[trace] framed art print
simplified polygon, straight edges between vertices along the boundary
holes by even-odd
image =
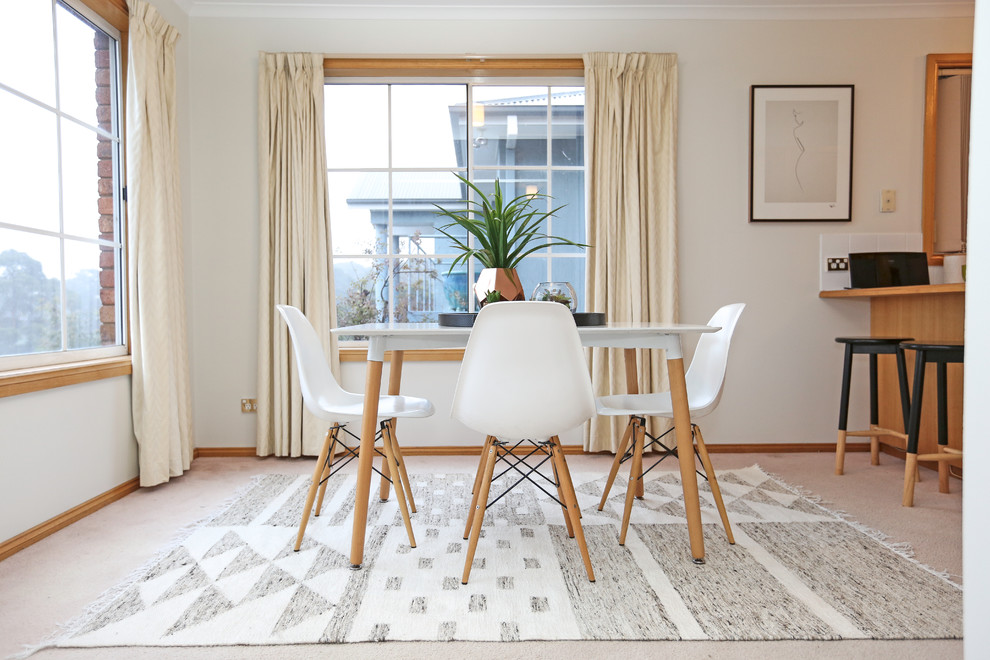
[[[750,221],[851,221],[851,210],[853,113],[854,85],[752,85],[751,91],[750,192]]]

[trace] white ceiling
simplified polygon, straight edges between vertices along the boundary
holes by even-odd
[[[192,17],[336,18],[415,19],[579,19],[693,18],[702,19],[819,19],[973,17],[975,0],[174,0]]]

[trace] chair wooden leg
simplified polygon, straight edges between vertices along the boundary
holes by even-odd
[[[626,495],[624,511],[620,533],[619,544],[624,546],[627,531],[631,515],[632,506],[636,490],[636,482],[641,480],[643,447],[645,439],[645,429],[637,423],[634,430],[634,451],[629,474],[629,480]]]
[[[387,501],[389,497],[391,484],[390,479],[393,479],[392,472],[392,461],[382,458],[380,470],[381,474],[379,498],[381,502]]]
[[[597,510],[602,511],[619,469],[623,457],[629,444],[632,435],[633,423],[631,418],[626,427],[611,466],[607,481],[604,487],[602,496]]]
[[[693,425],[698,451],[702,463],[718,510],[722,521],[723,526],[730,544],[735,544],[729,521],[714,469],[711,463],[700,429],[697,425]]]
[[[401,482],[402,477],[397,464],[394,448],[394,439],[391,434],[391,426],[386,422],[382,427],[383,445],[385,456],[383,463],[387,462],[391,468],[391,473],[396,476],[392,477],[396,480],[395,491],[401,514],[406,528],[407,534],[411,547],[415,548],[416,544],[411,522],[410,515],[405,496],[405,490]]]
[[[337,439],[339,432],[339,426],[335,426],[331,430],[332,435],[329,449],[323,470],[320,479],[320,483],[314,516],[318,517],[321,512],[327,483],[331,470],[335,455],[336,446],[338,441]]]
[[[553,449],[551,445],[550,449],[551,455],[551,465],[558,496],[564,517],[567,533],[569,538],[574,538],[575,536],[573,528],[568,511],[566,499],[563,488],[563,481],[559,471],[558,466],[553,454]]]
[[[471,570],[487,504],[489,492],[497,456],[497,448],[493,440],[488,445],[484,473],[472,506],[472,514],[473,522],[470,535],[462,578],[462,584],[467,584]]]
[[[401,448],[398,441],[396,433],[396,421],[394,418],[391,422],[391,431],[395,456],[402,479],[402,483],[406,491],[407,502],[412,513],[416,513],[417,511],[410,480],[409,480]]]
[[[557,473],[561,479],[561,484],[567,506],[566,514],[569,516],[576,540],[580,549],[589,581],[595,582],[595,577],[580,519],[580,509],[576,494],[563,451],[560,445],[559,437],[555,436],[550,439],[552,452],[551,457],[557,465]]]
[[[839,430],[836,445],[835,468],[835,475],[843,475],[844,471],[844,460],[846,448],[846,430]]]
[[[306,499],[303,510],[294,550],[299,552],[305,532],[323,471],[326,462],[331,440],[331,430],[328,430],[321,452],[318,458]]]
[[[902,505],[908,507],[913,507],[913,502],[915,481],[918,465],[918,459],[917,454],[908,453],[906,456],[904,485],[902,501]]]
[[[494,436],[487,436],[481,455],[472,492],[472,500],[467,513],[463,539],[468,540],[472,526],[474,515],[479,497],[479,490],[481,482],[484,477],[484,471],[490,448],[495,440]]]

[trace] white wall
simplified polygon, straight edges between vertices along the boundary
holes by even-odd
[[[575,55],[594,50],[677,52],[680,76],[678,189],[681,321],[704,322],[721,303],[744,301],[749,305],[739,328],[726,393],[718,410],[706,420],[706,438],[715,443],[834,442],[841,357],[835,335],[868,332],[868,303],[859,301],[827,301],[817,298],[819,234],[834,232],[916,232],[920,224],[923,98],[926,53],[970,51],[973,22],[969,19],[853,21],[453,21],[269,20],[192,18],[191,22],[192,199],[191,252],[187,261],[195,283],[192,297],[195,424],[198,446],[253,446],[255,417],[239,413],[239,398],[255,394],[258,237],[256,109],[258,51],[310,51],[347,55],[538,54]],[[853,223],[747,223],[750,84],[812,84],[856,84],[853,205]],[[433,395],[440,413],[434,419],[405,424],[404,444],[465,444],[465,438],[448,421],[449,397],[458,364],[405,365],[404,391]],[[878,195],[883,188],[897,189],[898,209],[894,214],[878,214]],[[358,390],[364,385],[361,364],[345,367],[345,385]],[[862,405],[852,413],[866,418]]]
[[[8,539],[138,476],[137,447],[133,433],[131,413],[130,377],[119,377],[0,399],[0,445],[4,458],[0,463],[0,501],[4,502],[3,515],[0,519],[0,540]],[[188,83],[189,57],[189,19],[172,0],[152,0],[159,11],[182,35],[176,46],[178,109],[183,185],[188,183],[190,161]],[[182,192],[185,218],[192,216],[188,187]],[[191,247],[187,236],[187,254]]]
[[[964,614],[965,655],[969,658],[985,657],[990,646],[990,628],[985,624],[990,617],[990,565],[985,559],[986,548],[990,545],[990,529],[987,525],[990,496],[990,411],[985,402],[990,387],[990,343],[972,339],[986,337],[986,329],[990,321],[990,231],[986,220],[990,215],[990,189],[984,183],[990,179],[990,126],[985,121],[973,124],[971,138],[969,214],[971,218],[979,218],[981,222],[971,222],[968,234],[968,259],[972,265],[967,268],[966,352],[964,418],[964,444],[966,448],[963,512],[964,527],[963,572],[965,577]],[[974,43],[974,65],[972,117],[990,117],[990,71],[986,67],[990,53],[990,1],[977,0]]]

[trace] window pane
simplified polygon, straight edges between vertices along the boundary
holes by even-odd
[[[0,221],[50,231],[59,231],[59,202],[55,114],[0,89],[0,114],[6,126],[18,129],[0,131],[0,199],[4,200],[0,208]]]
[[[98,126],[97,110],[98,88],[106,97],[109,104],[110,84],[109,68],[110,64],[109,49],[110,41],[106,34],[98,30],[63,6],[58,5],[56,11],[59,57],[58,65],[59,75],[59,104],[62,111],[92,126]],[[102,65],[98,70],[98,63]]]
[[[406,168],[440,168],[453,169],[464,164],[458,162],[454,147],[456,119],[458,112],[462,113],[466,102],[466,85],[392,85],[392,166]]]
[[[524,87],[474,86],[473,139],[475,166],[545,166],[547,162],[547,87],[540,86]]]
[[[66,284],[66,343],[68,349],[73,349],[97,347],[104,343],[101,339],[101,314],[107,315],[107,320],[111,325],[115,322],[114,315],[115,309],[112,304],[104,308],[101,299],[100,274],[100,245],[68,240],[65,242]]]
[[[55,75],[52,18],[52,8],[48,2],[5,0],[0,3],[0,82],[50,106],[55,106]]]
[[[332,169],[359,168],[384,168],[388,166],[388,85],[360,85],[332,84],[325,86],[325,117],[328,167]]]
[[[551,260],[551,268],[550,281],[566,281],[571,283],[575,290],[577,298],[577,311],[605,311],[587,309],[585,302],[586,292],[585,276],[586,270],[586,258],[558,257]]]
[[[388,173],[375,173],[335,172],[328,175],[328,194],[330,207],[331,235],[334,254],[347,254],[356,255],[382,253],[387,248]]]
[[[114,209],[112,178],[107,181],[110,185],[109,196],[101,198],[98,149],[99,143],[95,132],[72,122],[62,119],[62,136],[63,231],[68,234],[95,239],[100,235],[100,214],[108,215],[112,224]]]
[[[338,323],[339,327],[357,324],[378,322],[387,320],[387,309],[382,290],[384,285],[387,266],[385,259],[362,259],[334,258],[333,262]]]
[[[492,170],[476,172],[475,184],[490,197],[494,192],[494,180],[497,176],[505,203],[526,195],[546,194],[547,188],[547,170]],[[531,209],[537,211],[541,214],[550,210],[549,201],[544,197],[533,197],[530,203]],[[540,232],[545,234],[548,230],[547,221],[543,220],[538,226]],[[545,244],[545,240],[537,238],[529,247]],[[545,253],[545,248],[536,253]]]
[[[584,166],[584,108],[585,94],[584,89],[579,87],[574,88],[556,87],[552,89],[551,103],[552,107],[552,165],[557,166]]]
[[[442,254],[451,252],[451,241],[435,229],[447,225],[452,221],[437,213],[437,206],[454,211],[461,209],[463,205],[457,203],[463,199],[462,184],[449,172],[406,172],[393,174],[393,218],[394,252],[401,254]],[[464,237],[466,232],[455,225],[447,231],[456,237]]]
[[[563,207],[552,218],[550,231],[552,235],[582,243],[586,242],[584,171],[554,171],[552,175],[552,208]],[[584,253],[587,249],[564,245],[553,247],[554,252]]]
[[[541,282],[550,281],[548,270],[547,257],[533,254],[524,259],[517,268],[518,273],[523,287],[524,294],[527,300],[531,299],[534,291]]]
[[[61,350],[59,238],[4,229],[0,229],[0,279],[0,355],[14,355]]]

